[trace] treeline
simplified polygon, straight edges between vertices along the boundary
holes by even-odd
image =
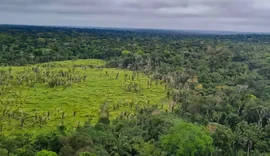
[[[44,149],[56,152],[60,155],[65,151],[69,151],[71,155],[77,155],[82,152],[89,152],[98,155],[108,154],[115,155],[215,155],[267,155],[270,151],[270,52],[270,35],[187,35],[165,31],[106,30],[65,28],[13,26],[0,26],[0,64],[5,65],[22,65],[61,60],[95,58],[109,60],[107,67],[115,67],[141,71],[155,79],[162,80],[167,86],[167,98],[172,100],[169,106],[172,117],[164,117],[160,114],[152,116],[156,111],[145,112],[132,119],[118,119],[110,124],[104,124],[104,121],[93,126],[84,126],[73,133],[64,135],[65,140],[57,141],[61,135],[56,135],[57,139],[51,142],[61,145],[57,150],[48,147],[34,148],[34,152]],[[199,143],[187,142],[190,138],[194,140],[198,139]],[[72,137],[78,141],[83,143],[73,144]],[[112,140],[103,140],[98,136],[104,136]],[[31,143],[22,144],[33,148]],[[155,121],[148,121],[154,117]],[[9,153],[14,151],[6,149]],[[182,119],[178,122],[173,121]],[[185,138],[190,135],[189,139]]]
[[[169,114],[163,114],[154,109],[145,109],[147,110],[142,110],[135,116],[124,115],[115,120],[111,124],[109,119],[105,117],[100,118],[98,122],[94,125],[87,122],[83,125],[79,126],[75,132],[68,132],[64,126],[59,126],[57,131],[52,133],[37,135],[33,141],[31,135],[27,134],[14,136],[13,138],[8,138],[0,134],[0,141],[1,145],[0,152],[1,156],[12,155],[22,155],[29,156],[33,155],[40,156],[57,156],[58,153],[61,156],[92,156],[96,155],[100,156],[113,155],[119,155],[123,156],[128,155],[143,155],[147,156],[152,155],[190,155],[209,155],[214,151],[213,140],[205,127],[184,122],[176,117]]]
[[[19,134],[8,137],[0,134],[0,152],[1,156],[15,155],[22,156],[82,156],[94,156],[119,155],[123,156],[134,155],[139,155],[146,156],[153,155],[157,156],[176,155],[190,156],[201,155],[207,156],[214,155],[236,155],[241,156],[252,155],[256,156],[260,155],[265,156],[269,155],[267,151],[262,151],[263,143],[256,142],[256,148],[244,144],[250,140],[244,140],[250,137],[255,138],[263,137],[270,138],[269,127],[265,133],[258,131],[259,126],[253,125],[251,126],[244,122],[239,123],[235,128],[236,132],[232,132],[228,127],[216,123],[208,124],[206,127],[199,124],[192,124],[184,121],[172,113],[162,113],[158,110],[154,108],[141,110],[134,116],[129,116],[128,114],[122,115],[111,122],[108,117],[101,117],[96,125],[87,122],[77,128],[76,131],[69,131],[62,125],[58,127],[58,131],[39,135],[34,137],[30,134]],[[256,132],[251,131],[256,129]]]
[[[235,46],[230,44],[235,41],[246,42],[241,44],[241,47],[237,46],[239,48],[244,48],[244,43],[251,44],[249,43],[260,42],[257,46],[262,48],[259,44],[267,44],[270,40],[270,36],[256,35],[222,36],[214,35],[192,35],[184,34],[168,31],[157,31],[135,30],[120,30],[86,29],[72,28],[50,27],[1,25],[0,28],[0,63],[3,65],[22,65],[54,61],[68,60],[73,59],[85,59],[89,58],[106,59],[112,59],[121,56],[123,50],[128,50],[138,54],[147,53],[172,52],[177,54],[193,50],[200,51],[205,50],[209,44],[216,45],[222,43],[222,45]],[[251,50],[252,44],[249,47],[245,48]]]

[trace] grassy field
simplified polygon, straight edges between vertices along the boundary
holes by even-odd
[[[152,80],[141,73],[116,69],[110,69],[101,67],[106,62],[99,60],[78,60],[74,61],[66,61],[40,64],[31,66],[19,67],[0,67],[0,132],[6,134],[11,134],[25,132],[37,134],[54,130],[60,125],[64,125],[71,130],[79,125],[83,125],[87,121],[95,123],[101,115],[109,115],[110,119],[115,118],[120,115],[130,115],[139,109],[153,105],[160,107],[167,107],[165,86],[159,81]]]

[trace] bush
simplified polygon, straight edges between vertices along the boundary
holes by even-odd
[[[41,150],[43,151],[37,152],[35,156],[59,156],[54,152],[45,150]]]

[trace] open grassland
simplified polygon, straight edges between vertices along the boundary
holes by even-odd
[[[153,80],[141,73],[124,70],[103,68],[105,62],[100,60],[77,60],[75,61],[66,61],[40,64],[31,66],[15,67],[0,67],[0,132],[6,134],[25,132],[36,134],[49,131],[54,130],[59,126],[65,126],[71,130],[79,125],[83,125],[86,122],[97,122],[98,118],[102,116],[108,116],[112,119],[120,115],[131,116],[135,111],[139,111],[143,107],[154,106],[167,108],[167,103],[165,87],[160,81]]]

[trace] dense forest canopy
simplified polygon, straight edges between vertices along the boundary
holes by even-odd
[[[72,155],[194,155],[255,155],[269,155],[270,151],[270,36],[254,34],[236,35],[217,35],[195,34],[173,31],[127,30],[71,28],[23,26],[0,26],[0,65],[5,66],[24,66],[38,63],[67,60],[86,59],[90,58],[107,60],[106,68],[119,68],[142,72],[155,80],[159,80],[166,84],[167,98],[172,100],[168,104],[169,109],[165,112],[156,108],[146,108],[139,111],[135,117],[122,116],[112,121],[107,118],[101,117],[98,123],[94,124],[87,123],[73,132],[66,132],[65,127],[59,127],[59,131],[33,137],[28,134],[23,134],[11,137],[0,134],[0,155],[35,155],[36,152],[41,151],[36,155],[53,155],[57,154],[65,156]]]

